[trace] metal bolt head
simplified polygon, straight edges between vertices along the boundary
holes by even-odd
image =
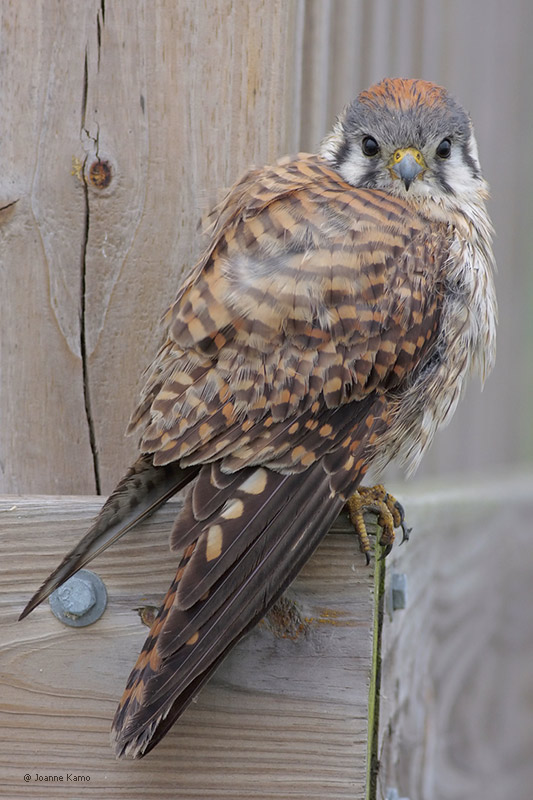
[[[80,617],[89,611],[94,605],[96,601],[96,595],[90,582],[82,577],[78,575],[73,577],[57,590],[58,598],[65,613],[73,617]]]
[[[91,624],[101,617],[107,604],[107,594],[105,586],[99,576],[88,570],[80,570],[53,593],[48,600],[52,611],[57,618],[65,624],[74,627],[82,627]]]
[[[393,572],[390,577],[386,594],[386,609],[391,622],[395,612],[399,610],[407,608],[407,576],[403,573]]]
[[[407,604],[407,576],[403,573],[393,573],[391,577],[392,607],[393,611],[406,608]]]

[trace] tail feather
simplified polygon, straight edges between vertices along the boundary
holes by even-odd
[[[265,488],[259,497],[249,496],[236,485],[232,498],[226,502],[218,514],[214,515],[204,526],[192,556],[178,588],[177,603],[180,608],[189,608],[199,601],[206,592],[211,591],[217,580],[236,564],[249,547],[252,542],[283,513],[287,515],[289,501],[295,502],[294,493],[291,499],[291,482],[288,476],[283,476],[259,467],[259,472],[265,475]]]
[[[87,533],[65,557],[61,563],[51,574],[27,604],[19,618],[23,619],[37,606],[68,579],[155,510],[195,477],[199,469],[198,467],[181,468],[174,463],[160,468],[153,465],[151,456],[143,455],[131,467],[104,504],[94,523]]]
[[[260,521],[256,529],[248,540],[248,546],[238,559],[228,564],[225,572],[211,588],[198,598],[192,607],[185,608],[179,603],[181,582],[189,571],[189,564],[194,568],[193,560],[196,554],[196,546],[191,554],[187,553],[177,573],[182,576],[176,585],[176,597],[169,614],[169,619],[161,631],[158,647],[160,653],[165,657],[171,656],[198,631],[205,626],[232,593],[238,591],[247,577],[251,574],[263,557],[265,548],[276,543],[276,536],[280,536],[280,542],[286,546],[287,531],[292,521],[302,525],[301,504],[304,499],[310,504],[306,507],[313,513],[314,503],[321,507],[320,498],[307,495],[320,489],[319,481],[309,482],[301,492],[290,490],[294,488],[294,482],[287,476],[277,476],[279,484],[286,487],[284,503],[277,504],[279,499],[272,490],[270,499],[274,501],[275,511],[269,510],[269,516]],[[321,478],[317,469],[316,475]]]
[[[269,513],[258,526],[247,548],[227,569],[206,595],[188,610],[179,606],[179,578],[175,580],[150,633],[117,712],[113,725],[116,753],[140,757],[150,750],[176,720],[230,649],[266,612],[278,598],[314,550],[341,508],[343,501],[332,496],[327,475],[318,463],[303,476],[284,476],[277,474],[274,486],[283,485],[285,499],[278,513]],[[196,543],[188,547],[177,575],[185,575],[196,551]],[[270,485],[267,497],[263,498],[262,508],[272,505],[278,510],[277,498]]]

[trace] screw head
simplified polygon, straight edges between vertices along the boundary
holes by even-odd
[[[60,621],[67,625],[75,627],[82,627],[91,624],[101,617],[107,604],[107,593],[103,582],[98,575],[88,570],[81,570],[50,595],[49,602],[51,610]]]
[[[388,583],[388,587],[386,591],[386,609],[390,620],[392,621],[394,613],[399,610],[407,608],[407,576],[403,573],[393,572]]]

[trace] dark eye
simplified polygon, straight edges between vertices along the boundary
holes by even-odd
[[[452,145],[450,139],[446,138],[441,141],[436,150],[436,154],[439,158],[446,159],[450,157]]]
[[[380,148],[377,142],[373,137],[369,136],[365,136],[362,141],[362,150],[365,156],[372,157],[376,156],[379,152]]]

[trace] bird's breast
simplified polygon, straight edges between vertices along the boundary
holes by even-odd
[[[450,256],[444,267],[442,306],[438,334],[433,349],[419,366],[408,385],[390,399],[390,426],[381,441],[379,451],[374,454],[373,462],[380,468],[393,458],[397,458],[411,473],[416,468],[438,429],[450,421],[465,386],[465,380],[473,370],[477,370],[483,381],[492,368],[495,355],[495,335],[497,311],[493,279],[493,258],[488,218],[480,213],[480,224],[465,226],[455,231],[450,250]]]

